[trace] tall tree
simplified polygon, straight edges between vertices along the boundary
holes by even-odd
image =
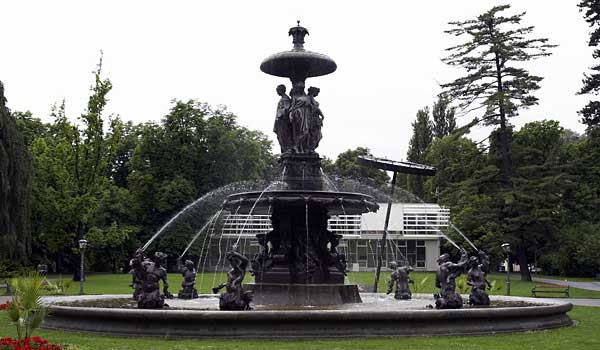
[[[22,264],[27,264],[31,249],[30,217],[31,209],[31,175],[32,171],[31,156],[25,144],[23,135],[19,132],[15,119],[6,106],[6,99],[4,95],[4,86],[0,81],[0,248],[0,260],[9,259]]]
[[[593,57],[596,59],[600,58],[600,50],[598,46],[600,42],[600,0],[582,0],[578,5],[581,12],[584,12],[584,20],[593,28],[588,43],[589,47],[594,47]],[[594,131],[600,127],[600,101],[590,101],[579,113],[582,117],[581,122],[587,125],[589,131]],[[592,74],[585,74],[583,81],[583,86],[578,94],[592,94],[597,95],[600,91],[600,64],[590,67]]]
[[[531,93],[540,88],[539,83],[543,78],[530,73],[521,66],[523,62],[550,55],[549,49],[557,45],[548,44],[547,38],[530,38],[534,26],[520,26],[525,13],[503,17],[502,12],[510,8],[510,5],[496,6],[474,19],[449,23],[453,28],[445,32],[458,37],[467,36],[467,42],[448,48],[449,54],[443,61],[450,65],[460,67],[467,71],[467,75],[441,86],[449,98],[458,100],[458,104],[462,113],[480,113],[479,120],[485,124],[497,127],[492,136],[497,139],[499,160],[499,173],[502,187],[507,191],[511,191],[513,187],[514,166],[511,153],[512,128],[507,120],[517,115],[519,110],[537,104],[538,99]],[[531,280],[528,268],[527,251],[522,244],[518,256],[521,267],[522,280]],[[509,219],[511,211],[505,207],[501,210],[504,219]],[[506,206],[510,202],[511,194],[505,194]]]
[[[433,125],[430,118],[429,108],[425,107],[417,112],[416,119],[412,124],[413,134],[410,140],[407,155],[407,160],[412,162],[421,163],[425,162],[426,153],[428,148],[432,142],[433,138]],[[418,175],[413,175],[408,177],[408,189],[413,193],[420,198],[424,198],[424,181],[422,176]]]
[[[437,101],[434,104],[432,109],[433,125],[433,134],[435,138],[441,138],[450,134],[456,129],[456,125],[455,108],[450,106],[450,100],[444,94],[440,94]]]
[[[504,187],[508,188],[512,187],[512,164],[510,150],[510,132],[508,118],[518,115],[518,110],[537,104],[537,98],[531,93],[540,88],[539,83],[543,78],[529,73],[519,63],[550,55],[548,49],[557,46],[549,44],[546,38],[528,38],[533,31],[533,26],[520,27],[525,12],[506,17],[499,13],[510,8],[510,4],[493,7],[493,8],[474,19],[449,23],[453,28],[445,32],[458,37],[467,36],[467,42],[446,49],[450,54],[442,60],[447,64],[464,68],[468,74],[442,86],[448,97],[459,101],[459,107],[463,113],[481,111],[480,120],[486,125],[498,126],[502,160],[501,176]]]

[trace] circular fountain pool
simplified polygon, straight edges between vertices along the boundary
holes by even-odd
[[[256,305],[255,311],[218,311],[218,295],[202,295],[199,299],[187,300],[174,299],[167,301],[170,307],[160,310],[137,310],[129,295],[49,297],[44,300],[51,305],[50,313],[43,325],[43,328],[134,336],[185,338],[292,338],[456,335],[477,334],[488,334],[546,329],[571,325],[573,321],[565,314],[572,309],[572,304],[558,300],[515,297],[492,296],[492,306],[451,310],[431,310],[434,300],[430,295],[415,294],[413,300],[399,301],[388,295],[373,293],[361,293],[362,303],[321,306],[278,306]]]

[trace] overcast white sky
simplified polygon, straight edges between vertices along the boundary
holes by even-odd
[[[578,0],[504,0],[357,1],[50,1],[0,1],[0,80],[4,81],[9,108],[21,111],[28,110],[47,121],[51,105],[66,99],[68,115],[74,119],[84,110],[100,50],[104,50],[104,74],[114,82],[107,111],[136,122],[157,121],[167,113],[172,99],[197,99],[214,105],[223,104],[238,116],[240,124],[263,131],[276,142],[272,129],[277,100],[274,87],[288,80],[263,74],[259,69],[260,62],[272,53],[291,49],[292,45],[286,31],[299,20],[310,31],[305,48],[329,55],[337,62],[338,70],[331,75],[309,79],[306,84],[322,88],[318,99],[326,116],[319,153],[333,158],[346,149],[362,146],[371,148],[374,155],[405,159],[412,122],[418,109],[432,104],[440,90],[438,84],[456,78],[462,71],[442,64],[445,49],[456,41],[444,32],[448,21],[468,19],[498,4],[513,3],[512,13],[528,11],[523,24],[536,26],[534,34],[560,45],[551,57],[541,59],[529,66],[531,72],[545,77],[537,94],[540,103],[512,121],[519,127],[529,121],[547,118],[558,119],[564,127],[583,132],[576,113],[590,97],[574,96],[580,87],[583,74],[593,62],[587,43],[589,29],[577,9]],[[474,139],[483,139],[488,131],[480,130],[470,134]],[[458,124],[465,124],[471,117],[464,117]]]

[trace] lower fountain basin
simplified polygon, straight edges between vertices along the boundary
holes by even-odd
[[[130,295],[64,297],[48,297],[43,300],[51,305],[49,315],[43,323],[43,328],[119,335],[178,338],[308,338],[453,335],[489,334],[547,329],[573,325],[567,314],[572,308],[572,303],[549,299],[491,296],[492,307],[466,308],[454,310],[443,310],[427,309],[435,303],[430,295],[414,294],[412,300],[399,301],[388,295],[368,293],[361,293],[363,303],[322,306],[305,305],[297,307],[287,306],[275,309],[271,306],[257,305],[255,311],[218,311],[218,297],[214,295],[203,295],[200,299],[188,300],[167,300],[172,309],[152,310],[102,307],[102,300],[127,299]],[[85,305],[94,300],[100,301],[94,307]]]

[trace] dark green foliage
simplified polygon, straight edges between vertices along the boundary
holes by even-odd
[[[584,14],[584,19],[592,29],[588,45],[595,48],[592,56],[597,60],[600,56],[600,49],[597,48],[600,41],[600,1],[596,0],[583,0],[577,5]],[[587,126],[589,130],[597,129],[600,125],[600,101],[590,101],[579,113],[582,117],[581,122]],[[584,76],[582,89],[577,94],[590,94],[597,95],[600,90],[600,65],[591,66],[592,73]]]
[[[433,125],[433,136],[436,138],[441,138],[450,134],[455,131],[456,125],[455,108],[450,106],[450,100],[445,95],[441,94],[438,99],[434,104],[432,109]]]
[[[367,148],[359,147],[353,150],[348,150],[339,154],[335,162],[332,163],[331,160],[327,159],[322,163],[324,172],[330,175],[357,180],[368,185],[378,188],[383,188],[389,183],[390,179],[385,171],[364,166],[357,162],[357,157],[363,155],[370,155],[370,150]]]
[[[426,152],[433,139],[433,125],[430,118],[429,112],[429,108],[425,107],[424,109],[418,111],[416,115],[416,119],[412,124],[413,134],[410,140],[407,155],[407,161],[423,164],[425,160]],[[408,181],[408,190],[420,198],[423,198],[425,194],[423,184],[424,180],[422,176],[418,175],[412,175],[407,177]]]
[[[3,85],[0,81],[0,248],[0,259],[11,259],[22,264],[28,262],[31,249],[31,234],[30,223],[31,203],[30,199],[31,193],[31,175],[32,171],[31,156],[25,144],[23,135],[19,132],[16,121],[7,108]]]
[[[497,132],[491,135],[489,150],[481,149],[472,141],[451,135],[434,141],[427,154],[427,162],[438,167],[438,174],[427,181],[427,188],[437,188],[439,203],[451,208],[453,222],[498,262],[503,258],[500,246],[503,242],[510,242],[513,249],[513,259],[522,265],[535,261],[550,272],[590,275],[599,265],[594,250],[600,216],[598,212],[600,185],[598,163],[600,148],[594,149],[589,146],[591,138],[581,139],[552,120],[544,120],[527,124],[513,135],[512,145],[514,164],[513,187],[509,189],[503,187],[499,174],[500,158]]]

